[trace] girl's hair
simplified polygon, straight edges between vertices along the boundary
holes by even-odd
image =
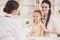
[[[42,16],[42,12],[40,10],[36,10],[33,12],[36,12],[40,14]],[[41,20],[43,24],[42,18],[41,19]]]
[[[47,29],[47,25],[49,21],[51,14],[51,4],[49,0],[43,0],[42,3],[43,5],[43,3],[47,3],[48,4],[50,9],[49,10],[46,22],[45,26],[46,26]]]
[[[2,10],[5,12],[9,14],[14,10],[18,9],[19,5],[16,1],[12,0],[9,0],[6,4],[4,9]]]
[[[42,12],[40,10],[36,10],[33,12],[36,12],[40,14],[41,14],[42,17]]]

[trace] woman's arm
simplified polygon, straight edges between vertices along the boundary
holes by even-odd
[[[54,30],[50,30],[46,29],[44,25],[42,23],[41,28],[42,30],[48,33],[57,34],[59,34]]]

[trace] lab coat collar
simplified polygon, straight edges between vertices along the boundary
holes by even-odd
[[[18,15],[6,14],[5,17],[15,18],[19,16]]]

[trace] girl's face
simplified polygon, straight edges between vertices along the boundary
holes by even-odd
[[[42,6],[42,10],[44,14],[44,15],[48,15],[49,9],[50,9],[48,4],[47,3],[43,3]]]
[[[36,23],[40,21],[42,17],[40,13],[36,12],[34,12],[33,15],[33,21]]]

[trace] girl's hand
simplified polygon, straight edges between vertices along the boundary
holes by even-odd
[[[26,35],[29,37],[33,35],[34,34],[36,33],[33,31],[30,32]]]

